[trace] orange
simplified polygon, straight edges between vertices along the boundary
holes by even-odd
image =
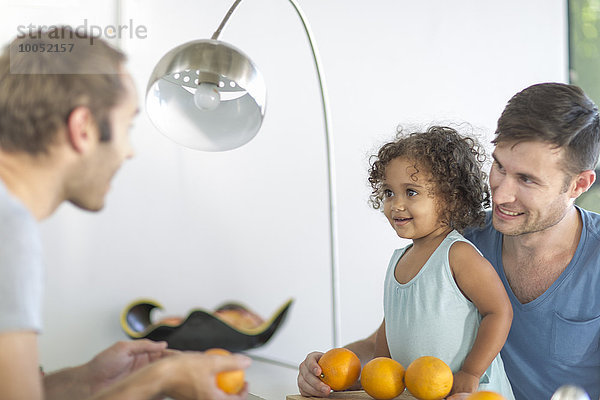
[[[229,394],[237,394],[243,389],[245,381],[245,375],[244,370],[234,370],[232,371],[227,371],[218,373],[216,377],[216,382],[218,387],[225,392]],[[226,356],[230,356],[232,354],[230,352],[224,349],[218,348],[214,348],[205,351],[206,354],[213,354]]]
[[[220,318],[230,325],[237,329],[252,329],[256,328],[261,325],[264,321],[259,317],[257,315],[242,309],[223,309],[223,310],[214,311],[214,315]]]
[[[478,391],[480,392],[475,392],[470,395],[465,399],[467,400],[507,400],[503,396],[497,393],[489,391]]]
[[[406,387],[411,393],[415,397],[420,400],[439,400],[444,398],[451,391],[453,383],[453,374],[448,365],[438,358],[431,356],[423,356],[413,361],[406,370],[405,375],[405,383]]]
[[[339,391],[347,389],[355,383],[360,375],[361,365],[359,358],[351,351],[345,348],[335,348],[328,351],[319,359],[318,363],[322,371],[320,378],[326,384],[334,391]]]
[[[372,397],[377,400],[387,400],[392,399],[400,395],[405,390],[404,379],[405,369],[399,362],[387,357],[378,357],[368,362],[363,368],[361,374],[361,383],[364,390]]]
[[[180,317],[167,317],[163,318],[156,323],[159,325],[164,325],[177,326],[181,324],[182,323],[184,319]]]

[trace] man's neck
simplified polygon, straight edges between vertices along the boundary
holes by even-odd
[[[20,152],[7,152],[0,150],[0,177],[9,192],[20,200],[38,221],[51,215],[64,199],[62,187],[61,168],[57,168],[57,164],[52,164],[52,158],[46,155],[34,156]]]
[[[582,222],[581,217],[575,206],[571,206],[561,221],[554,225],[541,231],[515,236],[511,236],[503,235],[503,250],[517,256],[534,256],[543,255],[547,257],[553,254],[563,254],[576,248],[579,241],[582,227]]]
[[[577,248],[581,234],[583,224],[579,213],[575,207],[571,207],[563,219],[557,224],[542,231],[524,235],[503,237],[503,243],[502,256],[504,271],[509,284],[514,294],[521,303],[527,303],[536,299],[550,287],[563,272],[573,257]]]

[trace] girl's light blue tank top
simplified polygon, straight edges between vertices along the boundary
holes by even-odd
[[[410,246],[394,251],[386,275],[384,293],[384,310],[386,334],[390,353],[393,359],[399,362],[406,368],[416,359],[422,356],[435,356],[449,365],[453,372],[459,371],[475,340],[481,317],[476,307],[461,292],[452,275],[448,258],[450,247],[457,241],[469,242],[458,231],[451,231],[413,279],[403,285],[395,279],[395,267],[404,253]],[[509,400],[514,398],[500,355],[498,354],[480,380],[479,390],[490,390],[501,394]]]

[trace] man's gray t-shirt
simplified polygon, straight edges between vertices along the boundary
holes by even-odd
[[[43,280],[42,248],[39,230],[37,222],[32,215],[19,200],[8,192],[3,182],[0,179],[0,333],[12,331],[32,330],[38,332],[42,330],[42,312]]]

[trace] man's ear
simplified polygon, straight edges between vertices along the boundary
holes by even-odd
[[[79,106],[71,111],[67,120],[67,138],[68,142],[76,152],[83,153],[96,144],[98,140],[97,128],[93,117],[89,108],[83,106]]]
[[[575,178],[573,182],[572,191],[572,197],[576,198],[585,192],[591,187],[594,182],[596,178],[596,174],[594,170],[587,170],[578,174]]]

